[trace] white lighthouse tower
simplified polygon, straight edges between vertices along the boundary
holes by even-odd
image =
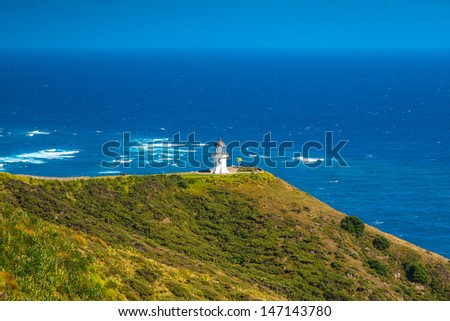
[[[229,157],[228,153],[226,151],[226,146],[225,144],[220,137],[218,141],[216,142],[215,147],[215,153],[211,155],[214,157],[214,167],[211,171],[212,174],[228,174],[229,172],[227,168],[227,160]]]

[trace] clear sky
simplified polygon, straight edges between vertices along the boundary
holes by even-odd
[[[0,48],[138,48],[254,48],[258,49],[283,48],[389,48],[450,49],[450,0],[0,0]]]

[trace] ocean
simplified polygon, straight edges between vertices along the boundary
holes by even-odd
[[[200,158],[213,150],[209,146],[220,137],[228,144],[260,143],[269,134],[277,147],[284,142],[289,148],[283,153],[275,148],[269,155],[264,155],[261,148],[249,148],[247,153],[235,150],[228,165],[237,164],[236,158],[242,156],[243,163],[250,166],[259,160],[258,165],[343,212],[360,217],[365,222],[394,235],[450,258],[450,56],[445,52],[379,51],[375,52],[327,51],[269,51],[263,52],[241,51],[117,51],[2,51],[0,55],[0,171],[41,176],[89,176],[162,173],[207,169],[209,164],[189,165],[187,159]],[[333,147],[340,141],[347,143],[338,152],[346,164],[334,160],[327,166],[307,166],[327,159],[324,148],[326,131],[333,134]],[[113,159],[104,151],[121,151],[125,132],[133,143],[130,153]],[[289,166],[307,142],[314,142],[311,152],[293,166]],[[139,164],[139,148],[145,148],[147,157],[152,159],[152,166]],[[195,142],[175,145],[172,138],[178,134],[182,141],[195,134]],[[271,159],[275,164],[265,164]]]

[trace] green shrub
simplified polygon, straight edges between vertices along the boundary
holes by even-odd
[[[373,246],[377,249],[382,251],[388,249],[390,246],[390,241],[386,238],[382,236],[378,236],[373,239]]]
[[[417,263],[409,264],[408,263],[404,264],[404,268],[406,273],[407,279],[412,282],[423,284],[427,284],[428,282],[428,273],[425,267],[421,263],[415,262]]]
[[[348,216],[341,220],[340,225],[341,228],[359,237],[363,235],[365,226],[364,224],[358,217],[354,216]]]
[[[369,259],[367,262],[370,268],[375,270],[378,274],[385,276],[387,275],[387,270],[385,266],[380,262],[376,260]]]
[[[180,180],[178,183],[178,187],[185,189],[188,188],[189,184],[184,180]]]
[[[258,168],[254,167],[239,167],[237,171],[238,172],[248,172],[253,173],[258,172]]]

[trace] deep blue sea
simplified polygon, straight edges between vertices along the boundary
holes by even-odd
[[[434,52],[233,52],[229,51],[193,52],[63,52],[9,52],[0,52],[0,171],[45,176],[93,176],[126,173],[144,174],[196,170],[192,167],[183,168],[179,162],[203,153],[204,144],[222,137],[225,142],[260,142],[267,132],[276,142],[292,142],[294,146],[283,155],[275,150],[272,155],[277,167],[268,168],[271,172],[341,211],[358,216],[365,222],[425,248],[450,257],[450,54]],[[323,144],[326,131],[332,132],[335,145],[340,139],[349,141],[339,152],[349,166],[343,168],[334,160],[332,166],[308,167],[302,162],[293,168],[285,168],[305,142],[314,141]],[[123,143],[123,132],[129,132],[135,145],[130,155],[116,161],[116,168],[100,167],[101,160],[112,161],[102,153],[102,145],[110,140]],[[191,133],[195,133],[194,150],[181,148],[179,155],[167,146],[177,132],[183,140]],[[139,147],[153,146],[149,153],[155,162],[165,166],[139,168],[137,156]],[[251,163],[256,158],[264,162],[259,148],[243,156],[243,163]],[[309,158],[326,158],[323,150],[314,150]],[[240,154],[236,152],[230,160],[231,165]]]

